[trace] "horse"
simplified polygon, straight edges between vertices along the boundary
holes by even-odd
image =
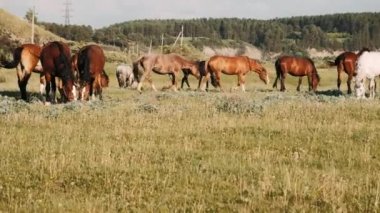
[[[250,71],[256,72],[261,80],[268,85],[269,79],[267,71],[263,65],[256,60],[245,56],[236,56],[232,57],[228,56],[221,56],[218,55],[211,57],[207,63],[206,68],[207,75],[205,79],[208,80],[210,75],[215,74],[216,82],[216,86],[222,90],[220,80],[222,73],[229,75],[238,75],[238,81],[237,86],[240,86],[243,92],[245,92],[245,78],[246,74]],[[204,86],[200,89],[204,91]]]
[[[74,100],[74,90],[73,92],[74,79],[73,74],[71,70],[71,51],[67,44],[58,41],[54,41],[48,43],[43,46],[41,53],[40,59],[42,64],[44,77],[45,75],[46,85],[45,89],[46,91],[46,104],[49,104],[51,102],[50,89],[52,89],[53,95],[53,100],[55,100],[56,83],[56,77],[62,79],[62,86],[59,87],[59,93],[60,91],[62,101],[65,102]]]
[[[102,100],[102,88],[107,87],[109,82],[108,75],[105,73],[104,68],[105,62],[105,58],[103,50],[100,46],[92,44],[94,45],[88,45],[81,48],[78,53],[78,58],[77,67],[79,71],[79,77],[81,90],[80,97],[81,100],[88,100],[91,95],[93,99],[98,95],[100,100]]]
[[[197,61],[199,68],[200,77],[198,83],[198,88],[200,88],[202,80],[202,78],[206,76],[207,75],[206,68],[206,61],[202,60],[203,61]],[[191,70],[187,69],[183,69],[183,76],[181,84],[181,89],[182,89],[185,82],[189,89],[190,87],[190,85],[188,81],[188,77],[191,73]],[[213,72],[210,77],[211,77],[211,83],[214,87],[218,87],[217,86],[215,75]],[[208,80],[206,83],[206,90],[208,90],[208,86],[209,82]]]
[[[141,93],[142,84],[146,77],[151,86],[154,91],[157,91],[150,77],[150,73],[152,72],[163,75],[167,74],[170,75],[172,82],[171,88],[176,91],[177,89],[177,81],[180,72],[186,69],[199,80],[199,76],[200,78],[199,71],[199,66],[197,62],[190,61],[186,59],[179,55],[171,53],[172,54],[150,54],[142,56],[133,63],[133,69],[134,75],[138,82],[137,90]],[[141,66],[142,70],[140,68]]]
[[[356,76],[356,62],[359,56],[364,52],[370,50],[367,48],[363,48],[358,54],[351,52],[344,52],[337,56],[334,62],[329,62],[330,67],[331,66],[337,66],[337,72],[338,76],[337,77],[337,84],[338,90],[340,90],[341,80],[341,74],[343,71],[348,75],[347,82],[348,94],[352,94],[351,86],[351,82],[354,76]]]
[[[0,62],[0,66],[7,69],[11,69],[16,68],[17,71],[18,83],[22,99],[26,101],[27,99],[27,92],[26,88],[30,77],[32,72],[39,73],[40,75],[40,92],[42,95],[44,88],[45,80],[43,74],[42,65],[41,67],[40,61],[41,47],[37,45],[33,44],[24,44],[16,48],[13,52],[13,61],[7,61],[2,55]]]
[[[120,88],[125,88],[129,86],[133,87],[134,84],[135,86],[135,79],[132,68],[131,66],[125,64],[121,64],[117,66],[116,71],[116,76]]]
[[[315,92],[319,83],[320,78],[313,61],[310,58],[304,57],[286,56],[282,56],[277,59],[275,63],[276,73],[276,78],[273,85],[273,88],[277,88],[277,82],[279,78],[281,82],[281,91],[285,91],[285,86],[284,82],[287,74],[288,73],[293,76],[299,77],[299,83],[298,81],[297,91],[300,91],[300,86],[302,82],[302,77],[307,75],[309,84],[309,91],[313,90]]]
[[[376,88],[375,77],[380,75],[380,52],[365,52],[358,58],[357,63],[357,67],[356,65],[357,73],[355,83],[355,92],[357,97],[360,98],[364,98],[365,96],[365,84],[366,78],[370,80],[369,87],[369,97],[373,99],[375,96]]]

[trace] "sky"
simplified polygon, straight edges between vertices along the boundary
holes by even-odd
[[[182,19],[205,18],[227,18],[234,17],[239,18],[268,19],[297,16],[314,15],[320,15],[337,13],[356,12],[380,12],[380,0],[304,0],[138,0],[68,0],[71,2],[70,9],[70,23],[80,25],[90,25],[96,29],[127,21],[142,19]],[[48,22],[54,22],[60,24],[64,24],[65,4],[66,0],[0,0],[0,8],[4,9],[9,12],[21,18],[25,16],[27,10],[31,8],[35,5],[38,20]]]

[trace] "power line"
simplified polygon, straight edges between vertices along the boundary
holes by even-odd
[[[70,0],[65,0],[64,5],[65,7],[64,11],[65,25],[70,25],[70,18],[73,17],[69,14],[71,14],[71,6],[72,4]]]

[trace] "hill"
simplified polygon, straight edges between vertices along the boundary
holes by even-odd
[[[0,51],[6,51],[13,48],[18,45],[22,43],[26,43],[30,42],[31,38],[31,25],[27,21],[20,18],[16,16],[11,14],[3,9],[0,9]],[[56,40],[65,40],[65,39],[56,35],[49,31],[48,31],[37,25],[35,27],[35,43],[40,44],[47,41]]]

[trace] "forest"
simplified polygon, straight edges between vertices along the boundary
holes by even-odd
[[[269,20],[263,20],[232,18],[201,18],[185,20],[170,19],[166,20],[141,20],[129,21],[112,25],[99,29],[94,29],[90,26],[79,26],[71,25],[67,26],[50,23],[38,23],[49,30],[67,39],[78,41],[92,41],[100,43],[109,44],[123,48],[128,46],[132,43],[138,43],[147,46],[152,42],[153,45],[160,45],[162,35],[168,44],[173,42],[183,26],[184,28],[184,34],[194,46],[199,47],[206,45],[210,46],[215,45],[221,45],[222,40],[232,40],[246,42],[258,47],[265,51],[276,52],[282,51],[288,52],[310,48],[334,50],[338,49],[357,50],[363,47],[368,47],[374,49],[380,47],[380,13],[346,13],[342,14],[280,18]]]

